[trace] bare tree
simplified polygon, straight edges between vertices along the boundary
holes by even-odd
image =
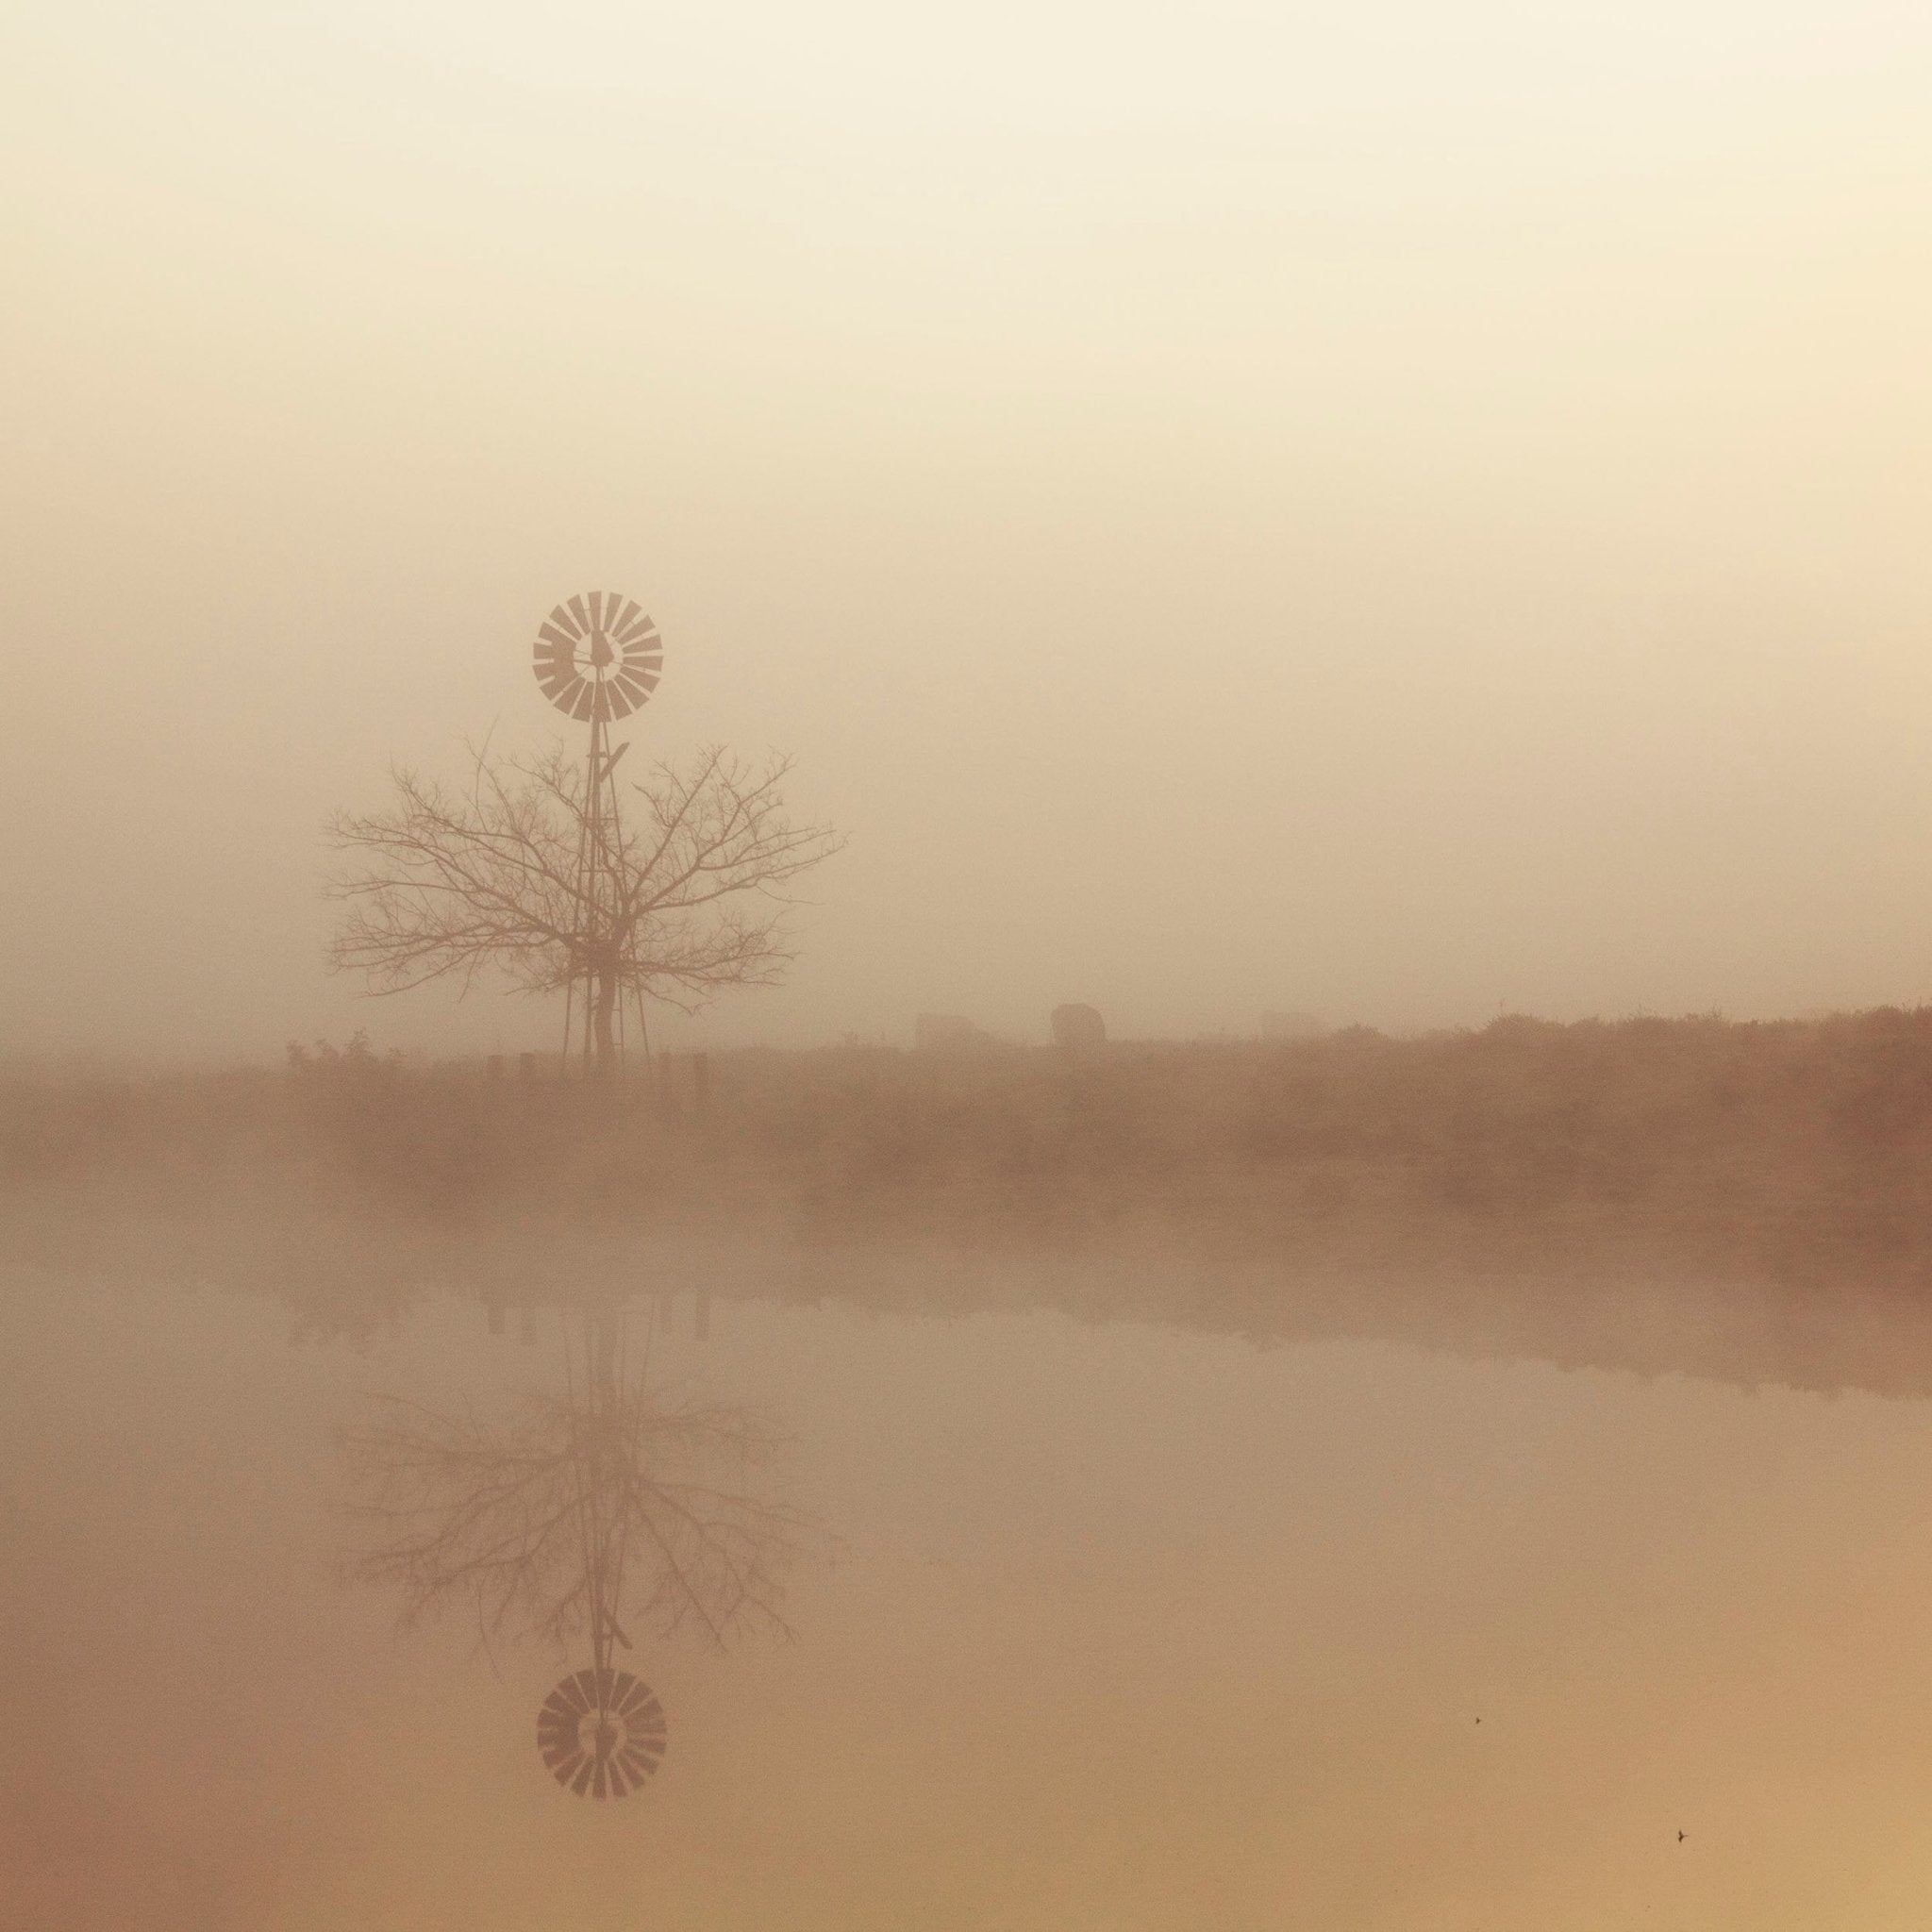
[[[758,1492],[784,1442],[769,1423],[753,1411],[700,1402],[679,1403],[608,1375],[564,1398],[535,1395],[491,1421],[390,1401],[377,1421],[342,1438],[360,1499],[356,1509],[372,1535],[354,1560],[358,1577],[401,1588],[406,1623],[459,1601],[472,1603],[485,1639],[540,1637],[558,1646],[589,1634],[602,1657],[611,1638],[629,1645],[623,1623],[638,1617],[664,1635],[692,1624],[721,1643],[741,1625],[788,1630],[780,1610],[783,1574],[799,1556],[830,1541],[811,1519]]]
[[[618,1004],[627,992],[692,1010],[724,988],[775,984],[793,956],[783,941],[788,884],[843,843],[831,827],[792,823],[782,797],[791,760],[775,755],[756,767],[713,745],[680,767],[662,762],[628,789],[634,800],[617,821],[592,808],[586,770],[558,746],[531,757],[496,756],[473,746],[467,783],[455,790],[404,767],[394,769],[391,803],[373,814],[338,814],[328,831],[344,862],[328,890],[347,909],[329,951],[334,968],[361,974],[372,991],[390,994],[446,977],[467,985],[492,969],[533,992],[586,984],[598,1067],[615,1062]],[[597,894],[586,895],[586,839],[594,840]]]

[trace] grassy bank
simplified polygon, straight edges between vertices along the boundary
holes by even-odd
[[[148,1079],[8,1081],[0,1091],[0,1186],[18,1204],[82,1193],[169,1211],[294,1193],[329,1208],[465,1224],[559,1217],[598,1225],[937,1240],[963,1244],[1110,1247],[1160,1236],[1204,1252],[1274,1256],[1312,1265],[1597,1265],[1621,1259],[1790,1278],[1855,1273],[1918,1279],[1932,1262],[1932,1008],[1753,1024],[1706,1018],[1558,1024],[1507,1018],[1479,1031],[1395,1040],[1363,1028],[1285,1043],[1118,1043],[1084,1062],[1021,1048],[946,1056],[859,1047],[710,1056],[599,1090],[477,1062],[414,1071],[363,1053],[313,1057],[286,1068]]]

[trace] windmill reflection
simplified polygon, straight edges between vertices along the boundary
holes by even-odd
[[[664,1709],[648,1686],[612,1661],[639,1635],[696,1629],[718,1643],[757,1625],[790,1633],[780,1609],[784,1574],[804,1552],[830,1541],[813,1520],[764,1494],[785,1445],[779,1431],[760,1413],[653,1387],[649,1375],[649,1316],[611,1303],[565,1315],[565,1389],[529,1395],[497,1417],[448,1412],[392,1398],[371,1426],[348,1434],[344,1444],[372,1539],[353,1561],[358,1576],[401,1588],[406,1624],[458,1604],[473,1607],[485,1642],[537,1637],[562,1650],[588,1641],[592,1663],[563,1678],[539,1712],[538,1748],[558,1781],[580,1795],[623,1797],[657,1769],[667,1743]]]

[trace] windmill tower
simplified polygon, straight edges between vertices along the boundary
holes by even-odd
[[[590,727],[575,871],[575,917],[565,1012],[564,1058],[568,1065],[579,1024],[584,1073],[603,1071],[623,1060],[623,1011],[620,978],[622,840],[614,769],[628,744],[609,745],[609,726],[647,702],[661,676],[662,642],[653,620],[622,593],[592,591],[559,603],[539,627],[532,665],[542,692],[562,711]],[[643,1017],[641,991],[637,1008],[641,1035]]]

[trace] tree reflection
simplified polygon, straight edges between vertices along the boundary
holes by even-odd
[[[405,1624],[458,1605],[472,1608],[485,1642],[537,1637],[563,1651],[587,1639],[593,1663],[559,1684],[540,1715],[540,1745],[556,1776],[578,1791],[620,1795],[654,1769],[663,1747],[663,1712],[647,1688],[613,1666],[614,1652],[632,1648],[632,1630],[668,1636],[693,1627],[720,1645],[741,1630],[761,1627],[790,1634],[781,1607],[785,1574],[801,1555],[830,1541],[817,1522],[769,1494],[786,1439],[763,1413],[652,1386],[647,1318],[635,1351],[627,1311],[609,1304],[566,1317],[564,1391],[529,1394],[497,1416],[480,1416],[471,1404],[453,1413],[390,1397],[375,1421],[343,1438],[369,1540],[352,1561],[357,1575],[401,1590]]]

